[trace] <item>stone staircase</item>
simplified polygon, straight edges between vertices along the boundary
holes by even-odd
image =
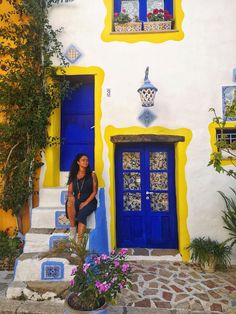
[[[69,234],[69,221],[65,215],[65,201],[67,192],[66,188],[44,188],[40,190],[39,197],[40,202],[39,207],[31,209],[31,227],[29,231],[25,236],[25,244],[23,253],[18,259],[15,264],[14,276],[14,280],[8,288],[7,293],[7,298],[26,298],[34,300],[42,300],[56,298],[61,298],[69,286],[70,276],[71,270],[74,266],[68,259],[59,257],[43,257],[43,253],[47,252],[54,247],[56,243],[62,239],[68,238]],[[95,230],[95,212],[88,219],[87,224],[87,228],[91,230]]]

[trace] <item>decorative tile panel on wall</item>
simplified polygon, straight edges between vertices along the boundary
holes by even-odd
[[[146,127],[147,127],[156,119],[156,115],[149,110],[150,109],[145,109],[138,118],[141,123]]]
[[[60,280],[64,279],[64,266],[62,262],[47,261],[47,262],[42,263],[41,268],[41,280]]]
[[[74,45],[70,45],[68,49],[67,50],[64,55],[67,60],[71,63],[73,64],[74,63],[81,57],[81,53],[80,52]]]
[[[69,219],[66,218],[65,211],[56,211],[55,214],[55,224],[56,228],[69,228],[70,226]]]
[[[55,248],[56,245],[62,240],[68,239],[68,236],[51,236],[49,239],[49,248],[50,250],[54,248]]]

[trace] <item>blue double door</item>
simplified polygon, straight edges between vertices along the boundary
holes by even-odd
[[[169,248],[178,249],[178,243],[176,208],[175,185],[175,167],[174,144],[154,143],[144,143],[140,144],[117,144],[115,156],[116,164],[116,225],[117,247],[144,248]]]

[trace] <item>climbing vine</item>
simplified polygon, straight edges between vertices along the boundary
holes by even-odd
[[[5,0],[12,8],[6,12],[2,12],[0,7],[0,110],[1,119],[0,130],[0,172],[2,184],[1,188],[0,207],[6,211],[11,210],[17,216],[18,228],[21,229],[19,222],[21,217],[22,209],[34,191],[34,183],[36,179],[36,170],[42,166],[41,158],[46,146],[55,144],[59,139],[49,137],[47,130],[49,125],[49,118],[55,108],[59,106],[61,100],[68,92],[68,82],[65,78],[63,69],[66,65],[62,52],[62,46],[57,37],[61,30],[53,30],[48,18],[48,9],[55,3],[63,2],[56,0],[20,0]],[[58,67],[53,67],[52,58],[57,58]]]

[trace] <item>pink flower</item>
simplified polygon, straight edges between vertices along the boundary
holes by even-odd
[[[94,260],[96,265],[100,264],[101,262],[101,257],[97,256],[99,257],[95,257]]]
[[[128,251],[128,249],[127,248],[123,248],[120,250],[120,254],[123,255],[127,253]]]
[[[119,267],[120,264],[119,261],[114,260],[114,264],[115,268]]]
[[[75,282],[74,279],[71,279],[70,282],[70,286],[73,286]]]
[[[97,288],[99,288],[101,284],[98,280],[95,282],[96,289]]]
[[[129,264],[128,263],[124,263],[122,266],[122,272],[126,272],[129,268]]]
[[[111,251],[111,255],[114,255],[115,254],[115,250],[114,249]]]
[[[77,272],[77,267],[73,267],[75,268],[72,268],[71,272],[71,276],[75,275],[76,270]]]
[[[124,7],[122,10],[122,13],[126,13],[126,9]]]
[[[102,260],[106,260],[110,257],[105,254],[102,254],[101,257]]]
[[[90,267],[90,264],[89,263],[85,263],[83,266],[83,272],[86,273],[88,268]]]
[[[114,15],[116,17],[120,16],[119,15],[119,13],[115,12]]]
[[[99,293],[107,292],[110,288],[111,287],[111,283],[107,283],[106,281],[102,283],[101,283],[98,281],[96,281],[95,285],[96,287],[99,291]]]
[[[117,279],[117,277],[113,277],[111,281],[113,284]]]
[[[124,286],[123,284],[119,283],[118,285],[121,290]]]

